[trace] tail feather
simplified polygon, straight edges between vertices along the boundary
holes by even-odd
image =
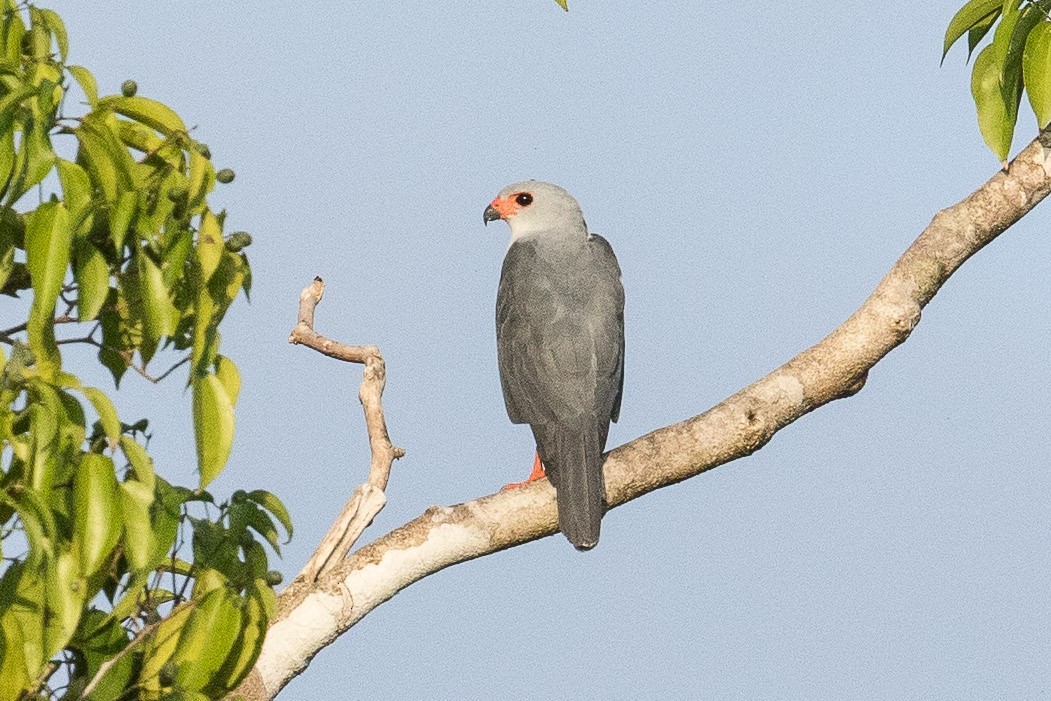
[[[598,543],[601,522],[605,509],[605,492],[603,474],[602,437],[594,427],[586,427],[558,425],[549,427],[534,427],[539,452],[549,478],[556,489],[559,528],[570,542],[580,551],[589,550]]]

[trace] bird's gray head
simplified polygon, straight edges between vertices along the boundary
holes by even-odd
[[[567,191],[557,185],[535,180],[529,180],[510,185],[502,189],[485,210],[483,217],[485,223],[499,219],[505,220],[509,225],[513,240],[534,234],[549,233],[571,237],[586,236],[587,230],[579,204]]]

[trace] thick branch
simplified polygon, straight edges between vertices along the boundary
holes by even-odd
[[[780,429],[822,405],[860,391],[871,368],[907,338],[920,319],[922,309],[961,264],[1032,209],[1051,189],[1051,138],[1044,134],[1024,149],[1010,165],[961,202],[938,213],[856,312],[822,341],[701,415],[655,431],[610,452],[604,467],[608,502],[611,508],[758,450]],[[448,566],[550,535],[557,530],[554,491],[545,479],[530,486],[481,498],[449,508],[436,507],[359,550],[315,583],[293,582],[280,597],[279,609],[254,670],[239,692],[249,699],[270,699],[307,666],[314,654],[406,586]]]

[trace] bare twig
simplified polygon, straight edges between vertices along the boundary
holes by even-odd
[[[315,308],[323,297],[324,283],[318,276],[300,293],[299,319],[289,338],[290,343],[304,345],[332,358],[365,365],[359,392],[359,399],[363,407],[371,452],[371,463],[367,481],[357,488],[297,578],[311,583],[340,562],[350,551],[356,541],[386,503],[385,491],[393,461],[405,455],[403,449],[391,445],[382,406],[382,395],[385,384],[385,364],[378,348],[374,346],[353,346],[331,340],[315,332],[313,327]]]
[[[13,326],[9,328],[0,330],[0,342],[12,343],[14,339],[10,338],[15,334],[20,333],[27,330],[28,322]],[[60,324],[73,323],[78,322],[77,318],[67,315],[59,315],[53,320],[56,325]]]
[[[95,339],[91,335],[81,338],[65,339],[56,341],[57,345],[76,343],[81,343],[95,347],[101,350],[108,350],[120,356],[124,362],[126,367],[132,370],[151,383],[158,384],[170,375],[176,369],[189,362],[190,357],[186,356],[175,363],[158,376],[150,375],[143,366],[136,365],[132,360],[133,354],[129,351],[124,351],[113,348]],[[94,334],[94,328],[91,333]]]

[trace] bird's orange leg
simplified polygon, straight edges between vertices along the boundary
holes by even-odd
[[[512,483],[505,485],[502,490],[516,489],[527,485],[546,476],[544,468],[537,451],[532,470],[529,476],[525,481]]]

